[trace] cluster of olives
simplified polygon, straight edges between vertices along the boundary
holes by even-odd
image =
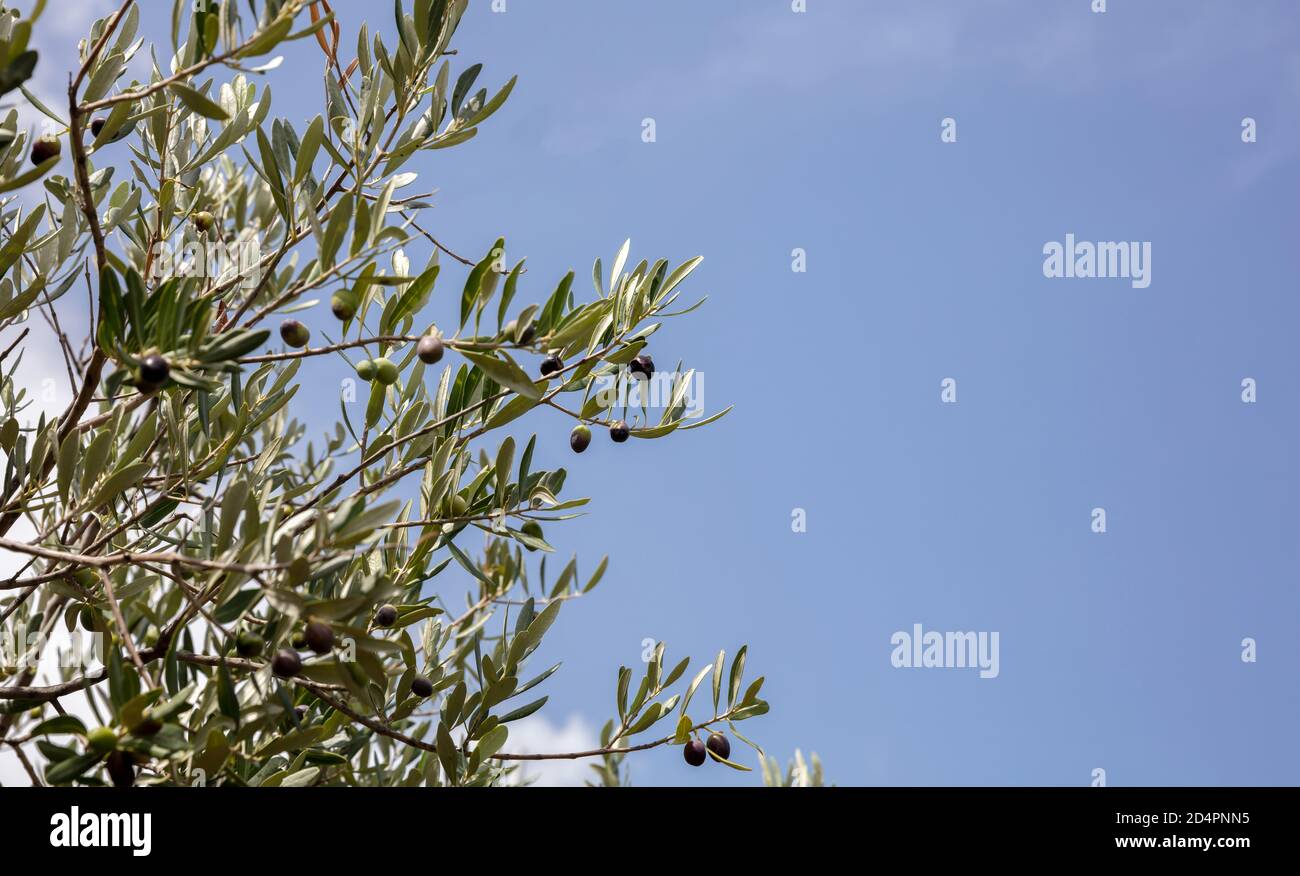
[[[585,424],[576,425],[570,435],[570,445],[573,452],[581,453],[587,449],[591,440],[591,429]],[[620,420],[612,422],[609,426],[609,433],[612,440],[616,443],[622,443],[627,441],[630,435],[630,430],[626,422]]]
[[[698,767],[704,764],[707,758],[706,749],[717,757],[724,760],[729,759],[731,749],[729,741],[726,736],[718,732],[712,732],[708,738],[707,743],[701,742],[698,738],[689,740],[684,747],[684,759],[691,766]]]
[[[272,659],[271,666],[273,674],[281,678],[289,678],[300,674],[303,664],[297,650],[308,649],[319,655],[325,655],[333,650],[335,643],[335,633],[329,624],[320,620],[312,619],[307,622],[302,630],[295,632],[290,641],[292,647],[279,650]],[[251,656],[260,652],[263,643],[260,637],[242,634],[235,644],[238,650],[242,638],[251,654],[245,654],[244,650],[238,651],[244,656]]]
[[[396,623],[399,615],[398,609],[393,604],[384,604],[377,609],[373,618],[373,624],[377,627],[387,628]],[[432,681],[424,676],[417,676],[410,682],[410,692],[421,699],[430,697],[435,690]]]
[[[311,619],[291,639],[291,648],[281,649],[272,657],[271,666],[273,674],[281,678],[290,678],[301,673],[303,665],[298,651],[307,649],[319,655],[329,654],[333,649],[336,641],[335,632],[329,624],[321,620]],[[241,657],[254,657],[260,654],[265,645],[262,637],[249,631],[243,631],[236,638],[236,650]],[[393,604],[384,604],[377,609],[373,617],[373,626],[387,628],[395,624],[399,615],[398,609]],[[418,675],[411,681],[410,690],[416,697],[427,698],[433,694],[434,688],[431,679]],[[306,713],[299,706],[298,717],[301,722]]]
[[[591,430],[586,424],[580,423],[570,432],[570,448],[577,453],[583,453],[591,443]],[[640,379],[648,379],[654,374],[654,362],[648,355],[638,355],[629,365],[629,371]],[[609,434],[614,443],[624,443],[630,436],[630,429],[625,421],[619,419],[609,424]],[[540,372],[544,378],[564,369],[563,361],[555,354],[549,354],[541,363]]]
[[[356,372],[361,379],[368,382],[375,380],[386,386],[396,383],[400,376],[399,368],[385,357],[363,360],[356,365]],[[445,346],[441,338],[435,335],[426,335],[419,340],[416,351],[420,360],[426,364],[434,364],[441,360],[444,354]]]
[[[589,445],[591,440],[591,432],[587,424],[579,423],[572,431],[570,435],[570,445],[572,450],[577,453],[581,453],[585,451]]]
[[[375,358],[363,360],[356,365],[356,373],[363,380],[367,382],[375,380],[386,386],[396,383],[400,375],[399,370],[395,364],[384,356]]]

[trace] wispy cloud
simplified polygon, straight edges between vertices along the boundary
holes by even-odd
[[[1259,8],[1227,4],[1170,4],[1141,7],[1142,14],[1159,18],[1159,40],[1152,39],[1154,24],[1134,18],[1137,11],[1116,4],[1104,15],[1092,14],[1085,3],[1043,4],[995,0],[988,2],[819,4],[802,14],[790,13],[784,3],[765,6],[763,11],[720,18],[706,38],[694,41],[708,50],[684,64],[680,51],[629,67],[628,79],[618,80],[617,74],[597,76],[543,138],[543,147],[566,154],[585,154],[632,130],[643,116],[670,117],[679,125],[700,114],[725,111],[734,101],[760,99],[772,107],[772,119],[779,120],[783,103],[803,100],[819,89],[832,89],[846,98],[846,109],[880,111],[928,94],[945,93],[976,75],[991,88],[1019,87],[1068,96],[1103,84],[1138,89],[1159,97],[1194,103],[1199,92],[1187,88],[1188,76],[1213,78],[1214,66],[1254,56],[1267,49],[1283,52],[1300,64],[1300,19],[1263,3]]]

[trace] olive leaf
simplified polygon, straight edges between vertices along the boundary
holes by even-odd
[[[196,113],[207,118],[222,121],[228,121],[231,116],[219,105],[194,88],[179,82],[173,82],[169,87],[187,108]]]

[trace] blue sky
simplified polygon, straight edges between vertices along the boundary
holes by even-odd
[[[454,249],[480,255],[499,235],[530,267],[517,300],[540,300],[569,268],[584,280],[630,236],[633,260],[706,256],[683,298],[708,293],[706,306],[655,335],[655,361],[700,369],[710,410],[737,404],[720,424],[663,439],[615,446],[600,436],[581,458],[569,453],[564,418],[538,415],[539,460],[569,467],[568,494],[592,496],[591,515],[547,533],[562,557],[577,550],[587,569],[608,552],[611,571],[591,597],[567,606],[541,654],[566,663],[548,683],[550,732],[582,737],[612,713],[617,664],[638,666],[644,637],[700,664],[749,642],[749,675],[764,674],[772,713],[740,727],[784,762],[796,747],[819,752],[837,784],[1088,784],[1099,767],[1112,785],[1299,783],[1297,479],[1296,208],[1300,185],[1300,16],[1291,2],[1110,2],[1100,15],[1087,2],[839,2],[812,0],[800,15],[786,2],[508,2],[504,14],[474,2],[457,39],[461,61],[481,60],[489,87],[520,74],[512,99],[469,146],[422,155],[406,167],[439,190],[430,225]],[[893,668],[890,635],[913,628],[999,632],[1000,675],[982,680],[974,670]],[[1150,241],[1153,281],[1044,278],[1042,246],[1065,238]],[[274,112],[301,126],[320,109],[314,44],[273,74]],[[676,748],[630,758],[636,784],[757,783],[756,776],[685,767]],[[429,313],[450,316],[462,275],[455,269]],[[957,404],[940,402],[942,379],[957,380]],[[956,119],[957,142],[939,142],[942,118]],[[1241,380],[1257,380],[1258,402],[1242,403]],[[1245,116],[1257,120],[1258,143],[1241,142]],[[807,533],[791,532],[793,508],[807,510]],[[1241,661],[1244,637],[1257,640],[1258,662]],[[1093,508],[1106,509],[1107,532],[1091,531]],[[807,251],[807,272],[791,271],[793,249]],[[655,119],[657,142],[641,141],[644,118]],[[386,6],[371,26],[393,27]]]
[[[501,232],[543,277],[609,252],[627,234],[644,256],[705,254],[695,286],[711,296],[705,308],[658,338],[658,353],[704,371],[709,405],[738,404],[725,421],[674,440],[619,450],[603,443],[572,467],[571,487],[595,498],[594,514],[560,538],[565,548],[612,553],[610,589],[567,614],[555,652],[581,650],[558,679],[556,707],[603,716],[613,698],[609,659],[635,660],[644,635],[696,654],[749,641],[753,671],[766,672],[773,714],[744,728],[783,758],[796,746],[817,749],[840,784],[1087,784],[1099,766],[1111,784],[1295,783],[1300,777],[1294,744],[1300,713],[1296,684],[1295,412],[1296,136],[1300,131],[1300,18],[1289,4],[1119,3],[1096,15],[1084,3],[813,3],[802,16],[783,3],[511,4],[506,14],[471,14],[460,43],[521,76],[513,106],[476,147],[450,157],[443,204],[461,234]],[[1153,282],[1143,290],[1121,280],[1045,280],[1041,246],[1070,232],[1083,239],[1152,241]],[[1000,631],[1001,675],[891,667],[889,636],[918,622],[927,629]],[[641,781],[696,781],[671,754],[634,761]],[[1242,117],[1256,118],[1261,142],[1241,143]],[[939,402],[942,378],[958,380],[958,404]],[[941,118],[957,119],[957,143],[940,143]],[[1241,403],[1241,379],[1259,383],[1259,403]],[[807,509],[808,532],[791,533],[791,508]],[[1257,639],[1259,662],[1241,662],[1241,639]],[[1090,511],[1107,508],[1108,532],[1092,533]],[[656,118],[657,143],[640,142],[642,118]],[[792,248],[808,250],[808,272],[791,272]]]

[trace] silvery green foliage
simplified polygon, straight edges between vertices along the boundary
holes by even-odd
[[[590,593],[606,573],[605,559],[582,573],[576,558],[555,564],[541,524],[559,526],[588,500],[562,497],[566,472],[535,467],[536,434],[521,446],[496,431],[544,405],[599,427],[621,418],[593,388],[599,380],[628,380],[628,366],[669,315],[697,260],[630,263],[625,243],[607,275],[596,261],[593,296],[578,295],[571,272],[537,304],[519,305],[532,278],[506,260],[504,239],[475,260],[453,256],[418,223],[427,194],[413,184],[429,151],[463,145],[502,107],[515,82],[478,88],[481,68],[450,49],[468,0],[408,0],[383,28],[360,24],[354,52],[341,44],[338,16],[355,14],[354,4],[277,0],[173,3],[170,49],[138,38],[141,4],[127,0],[82,40],[65,107],[23,96],[51,121],[58,153],[30,162],[33,139],[10,111],[0,133],[0,339],[0,447],[6,456],[0,503],[0,547],[26,564],[0,587],[0,620],[6,638],[92,634],[107,642],[103,665],[58,667],[52,680],[7,652],[0,687],[0,739],[19,753],[34,782],[250,785],[378,784],[483,785],[512,781],[511,725],[546,706],[545,681],[561,667],[535,665],[532,656],[567,602]],[[598,784],[621,784],[631,752],[677,743],[767,712],[759,680],[745,680],[746,649],[692,671],[687,658],[668,662],[661,642],[640,676],[623,667],[614,680],[615,712],[595,751],[551,753],[592,758]],[[304,400],[301,363],[312,355],[341,355],[372,380],[359,422],[343,404],[339,420],[321,441],[289,413],[292,399]],[[321,112],[300,126],[274,113],[275,49],[298,40],[318,46],[323,69]],[[35,416],[32,391],[13,378],[25,348],[38,342],[56,345],[76,395],[61,415]],[[280,347],[267,323],[290,313],[329,306],[339,318],[337,337],[299,349]],[[31,73],[26,44],[43,6],[26,19],[0,11],[0,85],[12,89]],[[676,380],[658,423],[635,417],[632,437],[657,439],[710,422],[683,418],[688,375]],[[192,270],[205,245],[256,242],[255,259],[226,274]],[[453,296],[459,325],[436,327],[420,317],[433,295]],[[54,318],[78,308],[89,337],[69,339]],[[422,362],[416,341],[440,337],[446,358]],[[563,367],[541,380],[528,360],[558,354]],[[433,244],[425,266],[412,266],[403,247]],[[126,81],[146,58],[147,78]]]
[[[761,757],[764,785],[768,787],[821,787],[825,786],[822,762],[815,752],[811,755],[811,765],[805,760],[800,750],[796,749],[793,759],[783,774],[779,763],[774,757]]]

